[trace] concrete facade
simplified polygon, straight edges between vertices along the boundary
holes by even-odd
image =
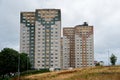
[[[35,21],[35,12],[21,12],[20,23],[21,21],[20,26],[20,52],[27,53],[30,59],[30,61],[33,69],[34,67],[34,57],[35,59],[34,55],[35,47],[34,49],[35,45],[35,35],[34,37],[35,33],[35,23],[34,25]]]
[[[74,27],[69,27],[63,28],[63,67],[64,69],[68,69],[69,67],[76,68],[90,66],[94,66],[94,43],[93,38],[94,40],[93,33],[93,26],[89,26],[86,22],[82,25],[78,25]]]
[[[38,9],[34,12],[21,12],[21,16],[20,35],[20,52],[24,52],[28,54],[30,58],[30,60],[32,64],[32,68],[39,69],[49,68],[53,68],[60,69],[61,67],[60,62],[61,64],[60,56],[61,58],[61,46],[60,42],[61,38],[61,11],[58,9]],[[23,16],[26,15],[28,16]]]

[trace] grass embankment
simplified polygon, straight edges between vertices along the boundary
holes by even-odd
[[[40,74],[38,74],[26,76],[21,77],[20,80],[120,80],[120,66],[112,66],[110,67],[94,67],[90,68],[92,67],[86,68],[82,68],[70,70],[65,70],[61,71],[51,72]]]

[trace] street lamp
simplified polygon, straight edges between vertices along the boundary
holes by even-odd
[[[18,56],[18,80],[20,80],[20,53]]]
[[[109,48],[108,51],[108,67],[110,65],[109,62],[110,58],[109,60]]]

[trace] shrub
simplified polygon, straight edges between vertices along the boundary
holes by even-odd
[[[49,69],[42,69],[38,70],[32,70],[26,71],[21,73],[22,76],[26,75],[35,74],[41,73],[50,72]]]

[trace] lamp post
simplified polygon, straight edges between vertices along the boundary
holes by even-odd
[[[27,65],[26,63],[27,67],[27,75],[28,73],[28,54],[27,57]]]
[[[18,80],[20,80],[20,53],[18,56]]]
[[[108,67],[110,65],[109,62],[110,58],[109,60],[109,48],[108,51]]]

